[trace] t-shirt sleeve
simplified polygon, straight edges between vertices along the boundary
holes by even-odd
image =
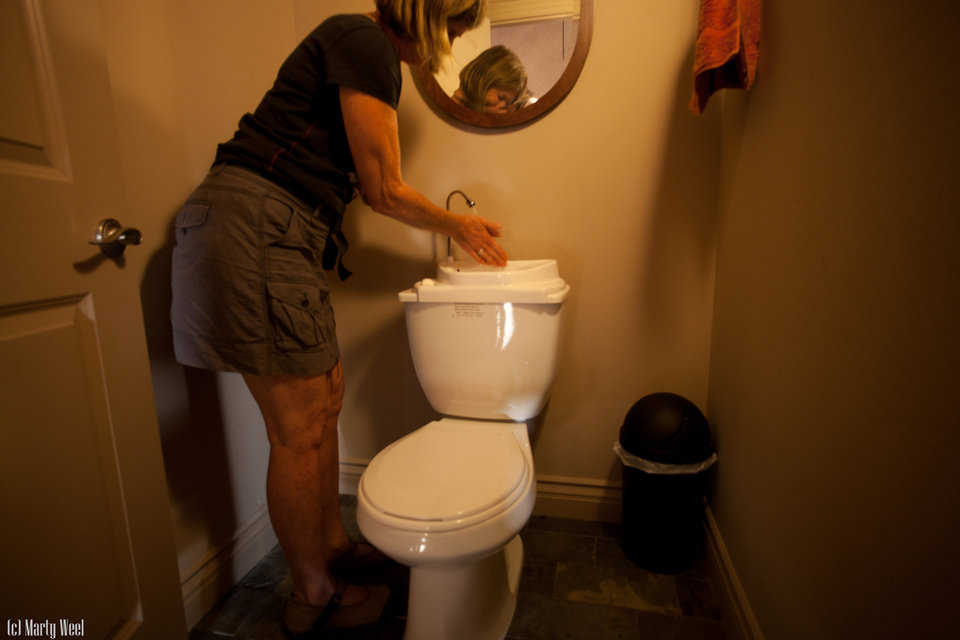
[[[372,96],[388,104],[396,110],[399,101],[401,81],[396,55],[390,42],[377,27],[355,29],[343,35],[325,49],[324,53],[327,82],[352,88]]]

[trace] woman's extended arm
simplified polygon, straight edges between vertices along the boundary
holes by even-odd
[[[404,182],[401,175],[401,163],[396,111],[387,104],[365,93],[341,86],[340,99],[345,128],[364,200],[376,211],[413,226],[449,235],[476,260],[481,263],[502,266],[506,265],[507,255],[494,239],[501,231],[501,225],[474,215],[457,215],[433,204],[424,196]]]

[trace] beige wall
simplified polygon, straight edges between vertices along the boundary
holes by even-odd
[[[960,529],[954,471],[960,443],[955,395],[960,349],[957,336],[960,221],[957,214],[958,93],[953,59],[958,22],[955,4],[816,0],[805,2],[767,2],[759,82],[747,99],[731,94],[724,104],[724,170],[709,408],[721,455],[713,504],[719,525],[767,638],[941,638],[954,634],[958,555],[954,534]]]
[[[603,2],[597,11],[593,47],[578,85],[555,112],[531,126],[503,134],[466,131],[442,121],[424,104],[406,70],[399,114],[405,178],[437,203],[458,187],[478,201],[481,213],[505,225],[504,246],[513,258],[556,258],[573,291],[568,303],[558,379],[535,446],[538,476],[616,486],[620,471],[611,449],[624,413],[643,394],[668,389],[705,404],[713,286],[714,220],[719,164],[719,116],[696,119],[685,112],[696,0],[677,2]],[[150,256],[142,290],[157,402],[178,538],[182,579],[187,580],[263,511],[267,444],[257,410],[237,375],[187,372],[173,361],[169,320],[170,223],[183,200],[204,175],[218,143],[231,135],[241,114],[254,108],[286,55],[318,23],[332,13],[369,10],[370,0],[247,2],[228,0],[103,0],[110,28],[110,61],[129,199]],[[356,276],[332,288],[348,388],[341,424],[343,458],[362,464],[388,443],[436,417],[421,393],[410,360],[397,292],[433,272],[440,241],[378,215],[358,201],[349,208],[345,225],[352,247],[347,259]]]

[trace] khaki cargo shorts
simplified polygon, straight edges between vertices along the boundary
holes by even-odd
[[[339,359],[334,313],[329,300],[329,286],[320,262],[332,220],[323,210],[313,210],[279,186],[254,173],[236,166],[216,165],[189,198],[176,217],[172,270],[172,318],[175,358],[181,364],[208,369],[262,375],[285,374],[311,376],[327,373]]]

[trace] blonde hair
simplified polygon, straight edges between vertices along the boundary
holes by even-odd
[[[486,14],[486,0],[376,0],[376,7],[382,19],[399,36],[409,38],[415,42],[418,54],[427,70],[433,73],[439,69],[443,59],[451,53],[451,45],[448,34],[449,23],[454,20],[469,29],[477,27]]]
[[[530,97],[527,88],[527,76],[521,60],[509,49],[501,45],[497,45],[483,51],[460,71],[460,89],[463,93],[465,106],[477,111],[482,111],[487,91],[493,88],[517,93],[513,104],[515,108],[524,104]]]

